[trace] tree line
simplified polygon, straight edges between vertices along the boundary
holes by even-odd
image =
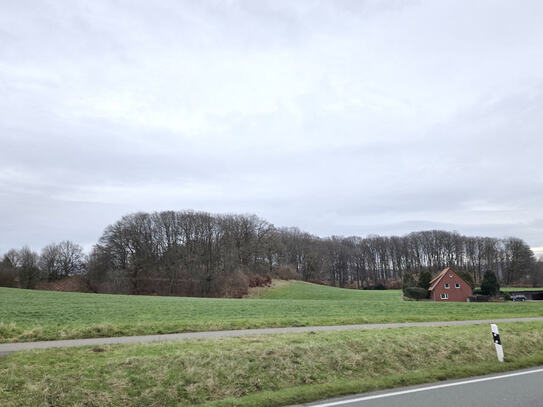
[[[435,272],[448,266],[469,273],[476,284],[480,284],[485,271],[493,270],[505,285],[524,283],[534,285],[541,284],[542,262],[536,262],[528,245],[521,239],[464,236],[458,233],[436,230],[415,232],[402,236],[335,236],[323,238],[302,231],[295,227],[279,228],[254,215],[222,215],[191,211],[165,211],[161,212],[129,214],[106,228],[98,242],[87,256],[81,246],[69,241],[50,244],[37,253],[26,247],[8,251],[0,264],[0,284],[32,288],[40,281],[53,281],[76,275],[80,276],[90,291],[112,293],[199,296],[242,296],[250,285],[258,285],[266,277],[296,279],[358,289],[380,286],[398,289],[404,276],[425,271]]]

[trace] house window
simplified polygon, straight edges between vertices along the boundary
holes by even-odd
[[[453,275],[451,274],[448,275],[450,276],[448,277],[453,278]]]
[[[459,283],[455,283],[455,288],[460,288],[460,284]]]
[[[441,293],[441,298],[442,300],[446,299],[444,300],[448,299],[448,294],[446,293]]]
[[[445,289],[449,289],[450,287],[450,286],[447,282],[445,285]]]

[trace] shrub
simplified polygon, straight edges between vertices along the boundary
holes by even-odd
[[[490,299],[490,297],[486,295],[473,295],[467,298],[471,302],[488,302]]]
[[[402,289],[405,294],[406,290],[406,289],[412,287],[416,287],[417,285],[417,283],[414,278],[412,274],[408,273],[405,273],[402,279]]]
[[[429,292],[428,290],[420,287],[406,287],[404,291],[404,295],[409,298],[415,299],[417,300],[424,299],[428,298]]]
[[[263,287],[270,286],[272,281],[271,282],[271,278],[268,274],[264,277],[263,277],[257,274],[251,274],[248,276],[249,280],[249,286],[250,288],[259,287]]]
[[[507,292],[500,292],[500,294],[504,297],[502,298],[506,301],[510,301],[511,299],[511,294]]]
[[[380,283],[375,284],[377,285],[371,285],[365,286],[361,289],[366,290],[386,290],[387,288],[384,284]]]
[[[247,276],[242,268],[238,268],[229,276],[224,278],[219,284],[222,290],[221,296],[235,298],[241,298],[246,295],[247,295],[249,286],[249,277]]]

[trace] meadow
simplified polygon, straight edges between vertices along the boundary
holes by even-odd
[[[273,288],[260,290],[250,299],[223,299],[89,294],[0,288],[0,342],[9,342],[132,335],[249,328],[401,322],[436,321],[543,316],[543,302],[509,303],[444,303],[403,301],[400,290],[370,291],[347,290],[299,282],[284,282]]]
[[[360,330],[279,335],[258,335],[246,337],[166,342],[137,345],[117,345],[18,352],[0,359],[0,405],[7,407],[46,406],[152,406],[269,407],[289,405],[330,397],[385,388],[484,374],[543,364],[543,322],[499,324],[506,357],[505,364],[497,361],[488,325],[421,328],[401,328],[366,331]]]

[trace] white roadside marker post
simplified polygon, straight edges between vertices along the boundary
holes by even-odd
[[[491,330],[496,350],[497,356],[499,362],[503,362],[504,360],[504,355],[500,337],[499,334],[498,328],[496,324],[491,324]]]

